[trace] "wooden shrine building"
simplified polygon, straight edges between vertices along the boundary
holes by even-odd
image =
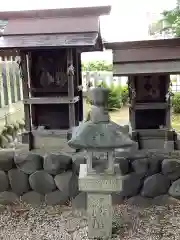
[[[105,15],[110,13],[110,6],[104,6],[100,7],[90,7],[82,8],[38,10],[9,12],[0,12],[0,19],[6,21],[7,24],[1,33],[0,40],[0,56],[18,56],[23,86],[26,134],[24,138],[29,145],[30,149],[53,147],[60,148],[62,138],[66,142],[67,131],[73,127],[78,125],[83,118],[83,108],[82,89],[78,87],[82,85],[81,72],[81,53],[91,51],[103,51],[103,45],[101,36],[99,19],[100,15]]]
[[[180,38],[178,39],[153,40],[112,43],[106,43],[105,46],[108,49],[112,49],[113,53],[113,72],[114,76],[128,76],[129,98],[129,118],[133,139],[137,141],[140,149],[160,149],[164,148],[169,149],[176,149],[176,139],[177,135],[171,127],[171,100],[170,79],[170,74],[180,74]]]

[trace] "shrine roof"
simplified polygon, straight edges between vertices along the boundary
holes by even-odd
[[[84,33],[66,34],[62,34],[44,35],[46,34],[38,35],[34,35],[30,37],[29,35],[24,35],[22,36],[18,35],[11,37],[13,36],[9,36],[1,37],[0,40],[0,48],[7,49],[11,49],[16,48],[21,50],[22,49],[26,48],[31,49],[41,47],[47,48],[48,47],[59,47],[57,46],[66,47],[83,47],[88,46],[90,47],[95,46],[96,42],[98,38],[98,34],[95,32],[93,33]]]
[[[111,6],[96,6],[94,7],[88,7],[70,8],[50,9],[32,10],[12,11],[8,11],[0,12],[0,19],[8,20],[13,19],[36,18],[46,18],[46,17],[50,18],[63,17],[68,17],[93,16],[108,15],[111,9]]]
[[[117,50],[115,49],[122,50],[136,48],[145,48],[150,47],[148,48],[159,47],[167,47],[171,46],[173,47],[180,46],[180,38],[173,38],[169,39],[155,39],[149,40],[133,41],[115,42],[105,42],[104,44],[106,49],[110,49]]]
[[[4,51],[4,49],[25,49],[41,47],[72,47],[84,47],[93,47],[97,50],[102,50],[102,41],[100,31],[100,27],[99,16],[109,14],[111,7],[109,6],[102,6],[98,7],[72,8],[58,9],[38,10],[20,11],[4,12],[0,12],[0,19],[2,23],[2,31],[0,31],[0,51]],[[100,42],[97,44],[98,40]]]

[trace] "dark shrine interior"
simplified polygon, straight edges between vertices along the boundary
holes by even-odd
[[[31,97],[68,97],[68,88],[67,65],[67,49],[53,50],[35,50],[31,52],[31,64],[30,69],[31,83]],[[31,106],[32,118],[32,122],[35,127],[43,126],[47,129],[69,129],[69,108],[68,104],[36,104]],[[80,70],[81,62],[76,49],[73,49],[73,64],[75,69],[74,82],[74,96],[79,96],[78,87],[81,83]],[[78,125],[80,116],[79,110],[82,108],[78,105],[82,102],[77,102],[75,105],[75,117],[76,125]]]
[[[149,76],[145,76],[141,77],[137,76],[135,78],[135,82],[136,98],[135,103],[136,105],[141,104],[142,107],[144,103],[144,109],[135,109],[135,128],[138,129],[159,129],[160,126],[165,126],[166,124],[166,109],[160,109],[154,108],[153,110],[153,104],[155,107],[155,103],[159,103],[162,104],[166,102],[166,94],[168,90],[168,82],[169,80],[167,75],[147,75]],[[152,107],[148,110],[146,104],[147,104]]]

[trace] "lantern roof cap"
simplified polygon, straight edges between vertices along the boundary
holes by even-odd
[[[129,137],[129,136],[121,132],[119,128],[112,123],[114,122],[110,122],[93,123],[92,121],[88,121],[79,125],[79,127],[75,128],[70,141],[68,141],[68,145],[73,148],[78,149],[95,149],[100,150],[101,148],[104,152],[104,150],[107,149],[107,151],[111,149],[122,148],[127,148],[131,147],[134,143]]]

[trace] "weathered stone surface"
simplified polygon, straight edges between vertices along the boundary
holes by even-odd
[[[80,192],[76,197],[72,199],[72,208],[75,209],[79,209],[86,210],[87,208],[87,193],[85,192]]]
[[[157,156],[153,157],[149,157],[148,160],[148,175],[153,175],[151,174],[159,173],[161,170],[161,164],[164,158],[160,156],[155,157]]]
[[[128,175],[124,179],[122,183],[122,185],[123,191],[120,192],[123,198],[124,197],[129,197],[137,195],[141,187],[142,183],[143,176],[139,174],[133,173],[132,173]]]
[[[51,154],[46,154],[44,158],[44,162],[43,166],[44,170],[50,174],[51,174],[55,175],[60,173],[72,167],[72,160],[71,156],[67,154],[62,152],[63,153]]]
[[[176,159],[165,159],[162,163],[162,172],[165,176],[166,174],[170,180],[175,180],[179,178],[180,176],[180,160]]]
[[[133,161],[131,165],[132,165],[132,167],[133,171],[134,171],[138,174],[143,174],[145,176],[154,175],[152,174],[159,173],[161,169],[161,160],[158,158],[140,158],[142,159],[137,159]]]
[[[145,179],[143,187],[141,193],[142,196],[147,197],[154,197],[167,193],[168,190],[170,185],[170,180],[165,176],[161,174],[155,174],[151,176],[150,176]]]
[[[101,237],[99,238],[109,239],[111,238],[112,230],[112,212],[111,195],[109,194],[92,193],[88,193],[87,198],[87,203],[88,223],[88,235],[90,239],[92,238],[96,238]]]
[[[139,195],[135,196],[134,196],[128,199],[127,202],[129,205],[132,205],[140,207],[147,207],[151,206],[152,202],[152,200],[148,198],[143,197]]]
[[[19,169],[27,174],[29,174],[33,173],[38,170],[42,169],[42,167],[43,157],[37,154],[29,152],[19,152],[15,154],[15,161],[16,165]]]
[[[77,195],[78,191],[78,179],[76,175],[71,171],[69,171],[56,175],[54,179],[57,187],[60,191],[62,191],[64,195],[71,197],[73,197]]]
[[[122,175],[128,174],[130,169],[129,167],[129,163],[130,164],[128,159],[124,158],[116,157],[115,162],[116,163],[118,163],[119,164],[120,172]]]
[[[72,156],[73,166],[73,172],[75,172],[78,176],[80,169],[80,164],[84,164],[86,163],[85,152],[81,153],[79,153]]]
[[[9,176],[10,185],[12,189],[12,191],[16,193],[18,195],[22,195],[24,193],[28,192],[29,188],[29,184],[28,175],[21,171],[22,170],[16,169],[12,169],[8,171],[8,178]]]
[[[56,189],[56,186],[54,180],[52,176],[46,172],[42,170],[41,171],[37,171],[29,176],[29,182],[32,189],[37,192],[41,194],[45,194],[51,192]]]
[[[8,205],[12,204],[16,204],[20,202],[18,197],[15,193],[8,191],[3,191],[5,192],[1,192],[0,195],[0,204]]]
[[[44,196],[34,191],[29,191],[31,192],[28,192],[22,195],[21,199],[22,201],[27,203],[29,204],[36,205],[40,205],[44,200]]]
[[[9,180],[7,175],[4,171],[0,170],[0,192],[3,192],[7,190],[9,186]]]
[[[161,195],[154,198],[152,201],[153,204],[163,206],[168,205],[172,205],[179,204],[179,201],[175,198],[172,197],[167,194],[163,195]]]
[[[63,205],[69,200],[68,196],[63,193],[62,191],[57,190],[52,192],[51,192],[45,195],[45,201],[47,205],[55,205],[59,204]]]
[[[84,123],[79,125],[72,137],[70,141],[68,141],[68,145],[73,148],[77,149],[98,148],[124,148],[130,147],[132,146],[134,142],[126,135],[121,132],[116,128],[114,126],[111,122],[103,122],[105,121],[99,122],[99,119],[97,124],[94,122],[89,121],[85,122]],[[100,142],[98,136],[97,138],[97,133],[101,138]]]
[[[13,168],[14,164],[14,151],[9,149],[2,149],[4,150],[0,150],[0,170],[8,171],[9,170]]]
[[[180,179],[176,180],[176,181],[172,183],[171,187],[169,189],[169,195],[175,198],[180,199]]]
[[[148,160],[145,158],[141,159],[137,159],[132,162],[132,167],[133,171],[134,171],[138,174],[143,174],[145,176],[147,174],[148,170]]]

